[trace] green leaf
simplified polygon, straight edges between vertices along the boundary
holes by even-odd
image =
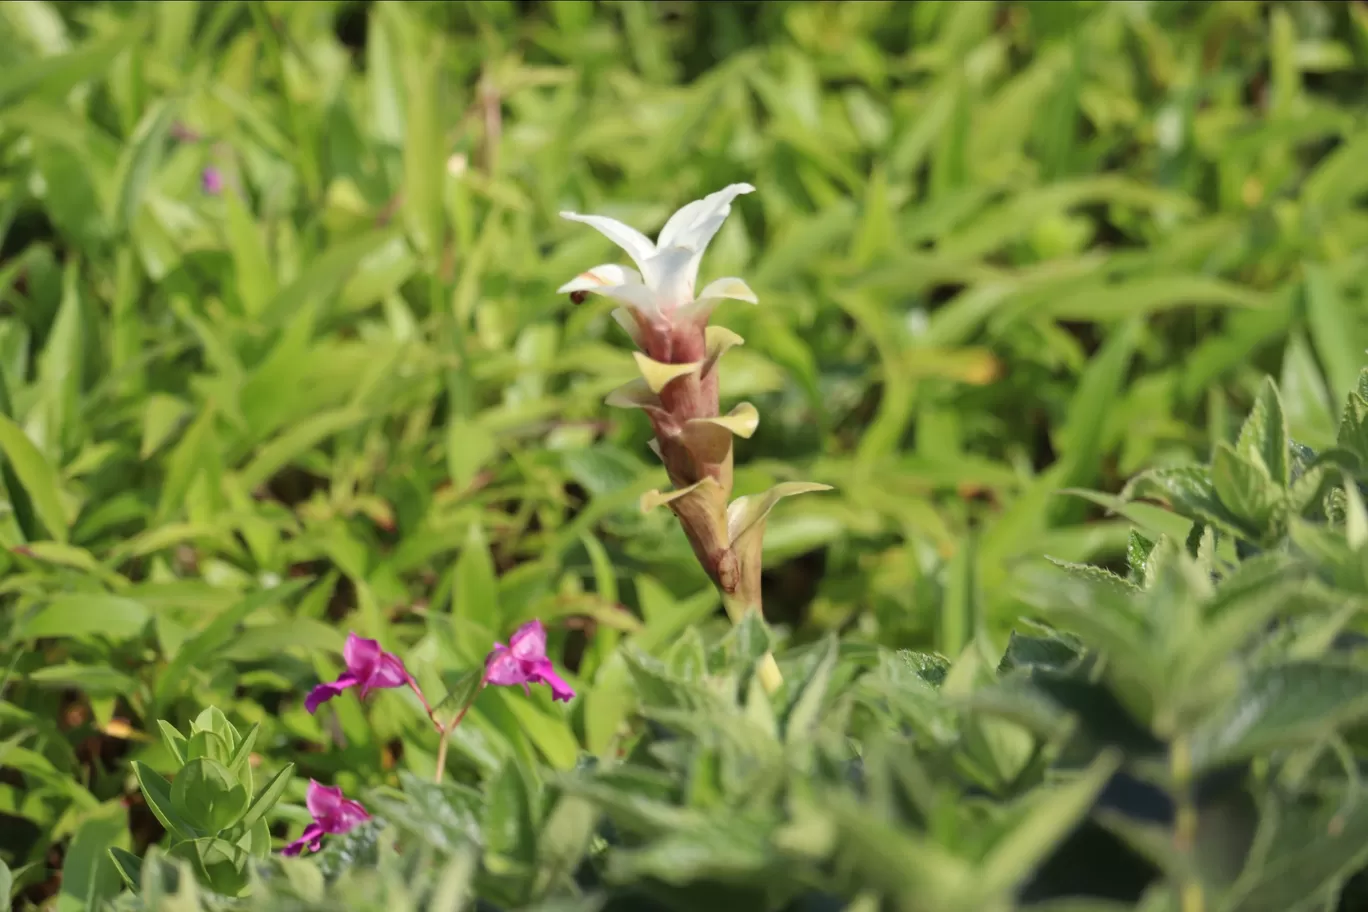
[[[262,447],[250,463],[241,470],[239,481],[243,488],[251,490],[267,482],[277,473],[306,454],[324,440],[364,420],[365,414],[359,409],[345,407],[312,416],[288,429]]]
[[[109,852],[110,858],[118,874],[128,889],[135,892],[141,890],[142,872],[142,859],[123,849],[116,847],[110,847]]]
[[[82,912],[100,907],[120,891],[120,876],[109,853],[111,848],[120,847],[128,842],[128,813],[121,801],[114,801],[104,805],[81,821],[67,849],[62,867],[61,888],[55,907],[58,912]]]
[[[785,742],[791,746],[813,737],[827,699],[828,691],[839,653],[838,648],[839,644],[835,637],[828,637],[822,647],[822,652],[807,678],[796,691],[796,696],[785,718]]]
[[[468,490],[480,471],[499,452],[494,435],[481,424],[459,416],[453,416],[448,422],[446,437],[446,452],[448,472],[455,490],[461,492]]]
[[[531,798],[527,784],[515,761],[508,761],[487,789],[485,806],[482,821],[486,845],[493,852],[523,862],[531,862],[535,849],[535,836],[533,826]]]
[[[452,611],[458,643],[462,646],[465,659],[470,662],[482,661],[502,623],[496,573],[482,525],[473,522],[468,529],[465,542],[456,564]]]
[[[404,221],[416,248],[432,263],[438,255],[444,240],[443,205],[447,155],[441,123],[440,95],[446,82],[441,76],[441,59],[435,47],[426,54],[409,45],[402,69],[405,77],[406,103],[405,109],[406,135],[403,147],[404,183]]]
[[[295,764],[288,764],[273,777],[262,789],[252,801],[238,825],[242,830],[249,830],[266,819],[266,815],[270,812],[284,794],[292,779]]]
[[[1346,302],[1338,284],[1324,264],[1306,263],[1303,268],[1305,274],[1303,291],[1311,339],[1325,369],[1332,396],[1343,396],[1354,390],[1368,343],[1361,329],[1361,317],[1357,310]],[[1364,143],[1361,139],[1358,144],[1362,148]]]
[[[123,597],[99,593],[62,595],[48,601],[18,624],[15,635],[24,638],[105,636],[115,640],[126,640],[140,633],[150,618],[150,612],[142,603]]]
[[[1289,441],[1287,423],[1278,389],[1272,378],[1265,378],[1251,411],[1243,425],[1235,449],[1241,457],[1264,468],[1271,479],[1280,488],[1285,488],[1290,480],[1288,449]]]
[[[185,860],[191,864],[200,880],[211,890],[222,895],[231,897],[240,895],[247,887],[249,880],[248,867],[251,857],[245,850],[223,839],[215,837],[203,837],[174,845],[169,852],[170,857]]]
[[[448,782],[434,783],[422,780],[406,772],[400,772],[403,797],[397,798],[381,793],[374,794],[368,803],[373,813],[383,815],[403,831],[412,834],[420,843],[444,852],[449,852],[482,840],[480,822],[487,796],[472,788]]]
[[[67,543],[70,520],[64,502],[58,473],[33,444],[21,428],[6,416],[0,414],[0,448],[32,501],[35,511],[50,536],[63,544]]]
[[[251,729],[239,741],[226,765],[229,770],[241,783],[249,795],[253,792],[254,785],[250,759],[260,728],[260,723],[254,723]]]
[[[1197,770],[1213,768],[1277,748],[1310,743],[1322,740],[1345,726],[1368,718],[1368,672],[1353,666],[1326,662],[1298,661],[1252,669],[1233,702],[1191,734],[1192,763]]]
[[[1282,493],[1261,464],[1238,452],[1223,440],[1217,444],[1211,467],[1212,486],[1223,507],[1240,520],[1245,536],[1253,541],[1261,542],[1274,538],[1281,527],[1272,523],[1282,500]]]
[[[158,725],[167,749],[182,766],[185,762],[185,753],[187,746],[187,739],[173,726],[164,720],[158,720]]]
[[[220,613],[199,632],[184,641],[158,678],[154,691],[154,706],[159,709],[167,704],[177,689],[183,686],[191,670],[206,664],[213,653],[221,649],[233,638],[238,624],[257,611],[289,598],[309,584],[310,578],[300,578],[287,581],[275,587],[256,591],[239,600],[230,608]]]
[[[1143,473],[1128,483],[1122,494],[1123,499],[1149,496],[1167,500],[1172,510],[1188,519],[1210,525],[1232,534],[1244,533],[1242,520],[1223,504],[1214,487],[1211,471],[1206,466],[1182,466],[1153,470]]]
[[[237,281],[236,287],[246,313],[250,317],[258,317],[276,294],[275,275],[261,230],[255,223],[244,202],[235,190],[229,189],[222,194],[227,215],[228,239]]]
[[[115,191],[108,221],[118,230],[126,232],[134,223],[144,202],[147,189],[161,160],[166,143],[166,137],[177,115],[177,105],[164,99],[153,102],[147,109],[123,150],[114,177]]]
[[[752,665],[773,649],[773,636],[758,609],[749,608],[722,641],[729,659],[739,667]]]
[[[201,835],[191,823],[183,819],[173,805],[171,794],[171,785],[158,774],[135,760],[132,766],[144,798],[149,808],[167,830],[182,838],[189,839]]]
[[[114,36],[69,53],[20,62],[12,60],[0,74],[0,110],[10,107],[30,94],[39,93],[58,99],[77,84],[107,74],[112,61],[141,36],[141,24],[135,20],[133,24]]]
[[[1108,780],[1121,764],[1120,752],[1107,752],[1098,757],[1084,772],[1067,784],[1055,789],[1036,791],[1029,800],[1030,809],[1019,823],[990,849],[974,876],[975,889],[982,900],[981,909],[1010,899],[1011,893],[1043,862],[1086,815]]]
[[[249,804],[249,794],[229,769],[220,762],[206,757],[188,761],[178,773],[171,787],[171,802],[175,812],[202,832],[219,833],[228,829],[242,817]],[[195,736],[210,734],[205,732]]]
[[[1227,907],[1232,912],[1285,912],[1337,907],[1325,900],[1336,900],[1342,885],[1368,861],[1368,805],[1361,801],[1351,806],[1324,801],[1290,800],[1272,793],[1265,798],[1263,812],[1249,863],[1231,890]],[[1353,906],[1346,896],[1341,908]]]
[[[569,769],[574,766],[579,754],[579,745],[574,735],[563,719],[545,713],[520,693],[501,688],[496,691],[507,709],[517,721],[519,727],[542,754],[550,765],[558,769]]]

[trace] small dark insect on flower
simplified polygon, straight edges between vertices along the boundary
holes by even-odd
[[[583,303],[588,297],[588,291],[582,290],[578,290],[570,293],[570,299],[572,304],[577,306]]]

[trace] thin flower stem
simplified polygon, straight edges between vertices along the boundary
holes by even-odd
[[[439,741],[434,778],[434,783],[440,784],[442,781],[447,757],[449,738],[451,731],[450,729],[442,729]]]
[[[433,722],[437,725],[439,733],[439,741],[434,778],[434,782],[440,784],[443,778],[446,762],[450,737],[464,718],[474,702],[475,698],[485,685],[483,680],[469,700],[453,718],[448,724],[444,726],[437,723],[434,717]]]
[[[410,675],[407,681],[408,685],[418,698],[430,720],[440,735],[443,731],[443,726],[437,719],[433,707],[429,704],[417,683]]]

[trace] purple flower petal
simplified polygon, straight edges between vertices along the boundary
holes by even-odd
[[[485,678],[488,683],[499,685],[510,685],[526,683],[528,679],[528,675],[522,664],[512,652],[501,644],[496,643],[495,648],[487,659]]]
[[[213,166],[208,166],[203,171],[201,175],[201,183],[203,192],[210,195],[218,195],[223,191],[224,183],[223,173],[217,168]]]
[[[370,678],[366,683],[369,688],[389,688],[405,686],[409,681],[410,677],[401,660],[395,655],[388,653],[383,653],[378,664]]]
[[[306,805],[310,813],[317,821],[336,813],[344,799],[341,788],[336,786],[324,786],[311,778],[306,790]]]
[[[348,671],[333,682],[320,684],[312,689],[305,702],[305,708],[311,714],[316,713],[317,707],[339,695],[348,688],[355,687],[360,682]]]
[[[339,834],[345,833],[371,818],[363,806],[357,801],[343,798],[340,803],[336,812],[325,824],[328,832]]]
[[[359,680],[364,681],[371,677],[382,656],[383,652],[376,640],[362,638],[350,632],[344,647],[343,655],[348,671]]]
[[[306,846],[310,852],[317,852],[321,847],[321,841],[325,831],[318,823],[311,823],[304,830],[298,839],[282,848],[281,854],[287,856],[298,856]]]
[[[541,620],[535,619],[521,626],[511,637],[509,643],[510,651],[522,661],[536,661],[546,658],[546,632]]]
[[[549,660],[544,659],[536,665],[534,673],[528,677],[534,682],[547,684],[552,689],[553,701],[568,701],[575,696],[575,690],[556,673],[552,664]]]

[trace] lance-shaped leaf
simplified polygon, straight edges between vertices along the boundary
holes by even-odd
[[[1283,499],[1283,491],[1269,475],[1267,470],[1257,455],[1250,456],[1221,441],[1217,446],[1211,468],[1212,485],[1223,506],[1242,521],[1243,533],[1258,542],[1271,532],[1269,526]]]
[[[707,326],[705,333],[706,356],[702,366],[701,375],[706,377],[715,369],[720,359],[730,348],[744,344],[744,338],[729,329],[719,326]]]
[[[1229,533],[1240,535],[1247,534],[1239,517],[1235,515],[1223,504],[1214,487],[1210,470],[1204,466],[1176,466],[1147,471],[1133,479],[1125,486],[1120,496],[1122,500],[1131,500],[1140,497],[1153,497],[1166,499],[1174,512],[1190,520],[1197,521]]]
[[[652,393],[659,394],[670,382],[698,371],[704,362],[694,362],[679,364],[668,364],[657,361],[640,352],[634,352],[633,354],[646,385]]]
[[[736,593],[744,604],[760,604],[759,586],[764,527],[768,514],[782,498],[804,493],[831,490],[829,485],[810,482],[788,482],[778,484],[761,494],[744,496],[736,499],[727,508],[727,532],[732,550],[742,571],[741,584],[756,590]],[[752,568],[752,572],[745,572],[745,568]]]
[[[1262,465],[1274,483],[1283,488],[1288,484],[1290,475],[1287,422],[1277,387],[1271,379],[1265,379],[1249,415],[1243,425],[1235,447],[1236,451],[1248,460]]]

